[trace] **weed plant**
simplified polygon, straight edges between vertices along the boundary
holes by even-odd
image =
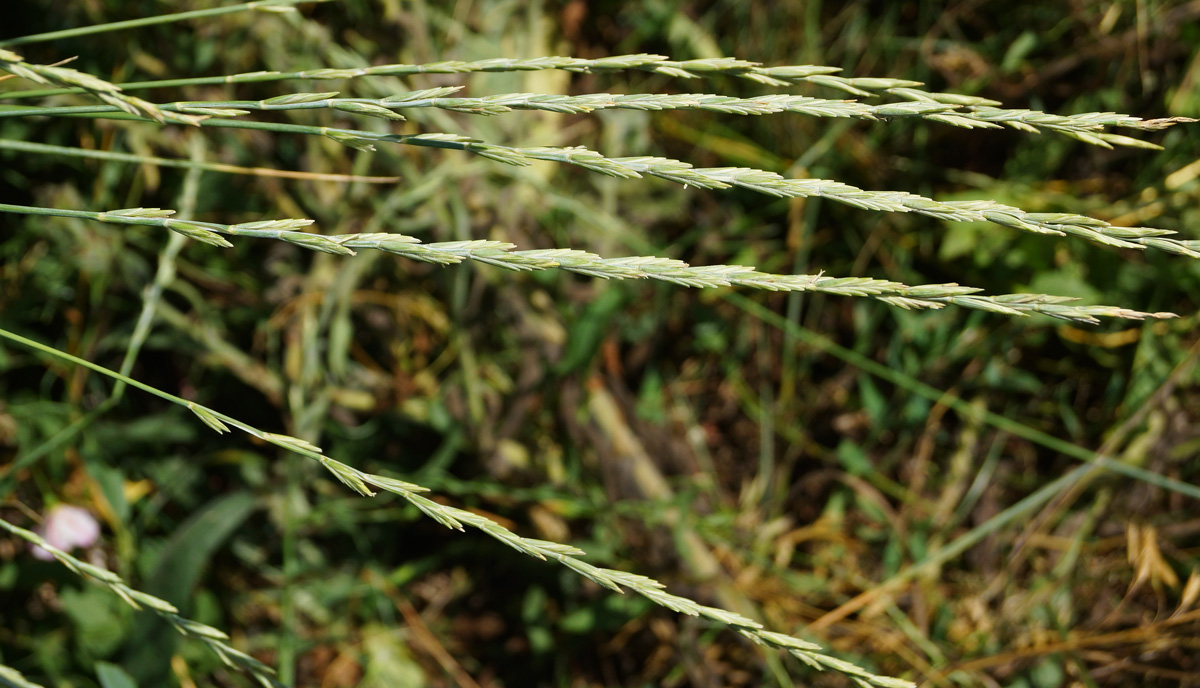
[[[735,4],[528,5],[275,0],[223,5],[45,1],[15,9],[19,34],[0,41],[3,242],[0,246],[0,529],[0,685],[793,685],[1122,685],[1184,685],[1200,668],[1196,528],[1196,312],[1200,163],[1195,128],[1200,57],[1194,3],[1079,5],[1073,14],[1020,2],[1006,11],[918,3],[878,14],[869,2],[762,9]],[[103,523],[102,542],[56,540],[61,504],[82,507]],[[1130,108],[1129,84],[1140,86],[1147,112]],[[1084,87],[1052,88],[1064,73],[1081,76]]]

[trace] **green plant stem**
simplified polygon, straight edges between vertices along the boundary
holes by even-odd
[[[143,306],[136,323],[119,372],[123,375],[128,375],[149,333],[165,288],[176,278],[176,258],[186,242],[186,236],[173,232],[159,256],[159,262],[153,282],[147,287],[143,295]],[[201,167],[193,167],[185,176],[183,187],[180,194],[179,204],[185,214],[191,214],[195,211],[202,171]],[[198,163],[203,156],[204,139],[196,137],[191,139],[193,161]],[[125,383],[118,381],[112,393],[114,403],[122,399],[126,387]]]
[[[264,441],[305,455],[318,460],[325,459],[309,445],[296,439],[261,431],[226,415],[205,408],[181,397],[166,392],[94,363],[0,328],[0,338],[5,338],[46,354],[63,359],[107,376],[113,379],[193,411],[210,427],[214,427],[212,420],[219,426],[226,424],[232,425]]]
[[[286,397],[291,417],[290,428],[292,435],[314,441],[318,441],[329,410],[329,400],[319,354],[329,336],[321,328],[317,304],[337,298],[330,293],[334,262],[321,255],[316,261],[305,282],[305,291],[317,298],[303,299],[294,327],[299,330],[295,339],[287,337],[287,347],[298,350],[301,363],[300,375],[295,379],[289,377]],[[300,647],[300,636],[297,626],[297,583],[301,562],[298,551],[303,512],[307,511],[305,469],[301,456],[288,452],[283,467],[286,475],[283,497],[282,547],[281,622],[278,665],[281,677],[294,680]]]
[[[402,178],[394,176],[370,176],[292,171],[258,167],[247,167],[197,160],[175,159],[110,151],[96,150],[0,138],[0,150],[95,159],[99,160],[184,169],[194,169],[222,173],[335,182],[360,182],[374,184],[398,183]]]
[[[257,0],[247,3],[206,9],[159,15],[137,19],[92,25],[38,34],[27,35],[0,41],[0,47],[5,47],[91,35],[107,32],[176,22],[193,19],[211,18],[220,15],[252,10],[269,11],[289,11],[294,9],[294,5],[305,3],[326,2],[330,0]]]
[[[280,622],[279,655],[276,663],[281,681],[290,684],[295,683],[297,648],[295,594],[297,567],[297,547],[299,518],[294,509],[293,500],[301,490],[300,477],[300,457],[290,453],[284,457],[286,481],[283,491],[283,519],[281,539],[282,579],[280,590]]]
[[[103,212],[81,211],[51,208],[0,204],[0,212],[9,212],[29,215],[71,217],[117,224],[163,227],[206,243],[223,247],[232,247],[230,243],[220,236],[219,232],[236,231],[239,226],[200,222],[176,220],[170,217],[176,211],[153,208],[140,208]],[[312,220],[276,220],[267,223],[277,231],[298,229],[312,224]],[[248,225],[241,225],[242,230],[256,232]],[[262,226],[262,223],[252,223],[256,226]],[[347,249],[343,253],[353,253]]]

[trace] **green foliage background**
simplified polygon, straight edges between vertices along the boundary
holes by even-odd
[[[1150,324],[1113,320],[1093,329],[956,309],[913,313],[857,298],[694,290],[643,281],[608,283],[554,271],[521,275],[471,263],[441,268],[365,251],[351,260],[266,241],[185,248],[132,376],[270,430],[295,434],[359,469],[404,476],[527,535],[581,546],[591,562],[660,578],[671,589],[812,638],[885,675],[997,685],[1185,685],[1198,667],[1195,502],[1156,487],[1099,477],[1054,510],[995,529],[980,544],[844,620],[811,623],[1009,507],[1078,461],[921,396],[920,381],[1024,425],[1185,482],[1197,483],[1196,306],[1200,261],[913,216],[878,214],[821,202],[679,188],[656,180],[619,180],[550,164],[515,169],[455,152],[400,147],[361,154],[324,139],[100,121],[0,118],[0,137],[256,167],[400,178],[385,184],[204,173],[194,200],[183,197],[183,171],[0,151],[0,202],[88,209],[193,206],[188,218],[221,222],[309,216],[326,232],[397,231],[434,241],[497,238],[526,248],[573,247],[608,255],[662,255],[701,265],[738,263],[777,273],[832,273],[1060,294],[1182,317]],[[93,555],[141,589],[167,598],[303,686],[542,685],[850,685],[754,648],[734,634],[601,589],[564,569],[523,557],[478,533],[453,534],[394,497],[358,498],[316,466],[243,438],[216,437],[185,411],[135,392],[35,461],[21,461],[109,397],[109,380],[3,344],[0,359],[0,513],[11,521],[65,500],[101,515],[106,538]],[[1194,2],[566,2],[339,0],[285,15],[250,13],[21,47],[32,63],[80,56],[73,66],[115,82],[244,72],[548,55],[599,56],[645,52],[681,59],[730,56],[772,64],[833,64],[850,76],[890,76],[1060,114],[1112,110],[1143,117],[1200,116],[1200,7]],[[1150,136],[1164,151],[1104,150],[1051,134],[960,130],[936,124],[614,111],[582,116],[524,112],[485,118],[421,110],[404,131],[454,131],[509,145],[586,145],[607,155],[662,155],[704,166],[743,166],[949,199],[990,198],[1033,211],[1064,211],[1195,234],[1200,221],[1200,129],[1183,125]],[[61,218],[0,218],[0,326],[118,369],[167,233]],[[35,563],[15,540],[0,540],[0,660],[47,685],[93,685],[111,663],[144,685],[245,685],[215,658],[54,564]],[[655,75],[532,72],[344,81],[345,94],[378,97],[409,89],[466,83],[467,93],[714,92],[748,96],[768,89],[732,78],[690,83]],[[16,4],[3,30],[14,35],[210,6],[207,2],[41,0]],[[149,100],[260,98],[327,86],[320,82],[149,92]],[[868,373],[810,335],[815,332],[893,371],[889,380]],[[337,125],[349,116],[296,112],[278,120]]]

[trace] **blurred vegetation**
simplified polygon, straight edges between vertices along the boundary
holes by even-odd
[[[515,169],[455,152],[397,147],[361,154],[326,139],[109,121],[0,119],[0,138],[284,170],[400,177],[394,184],[203,173],[194,199],[185,198],[183,170],[0,151],[0,202],[85,209],[192,206],[191,218],[219,222],[310,216],[327,232],[395,231],[434,241],[493,238],[530,248],[571,246],[608,256],[658,254],[700,265],[736,262],[774,273],[831,273],[1059,294],[1182,317],[1150,324],[1114,320],[1093,328],[965,311],[908,312],[857,298],[694,290],[647,282],[608,283],[558,271],[519,275],[483,265],[429,266],[369,251],[347,260],[269,241],[185,246],[131,376],[265,428],[303,438],[359,469],[402,475],[525,535],[581,546],[593,563],[656,577],[674,591],[757,618],[771,629],[813,639],[878,672],[943,686],[1194,685],[1200,670],[1200,520],[1191,498],[1140,482],[1100,474],[1006,524],[996,516],[1078,464],[1078,459],[921,393],[920,382],[1030,428],[1183,482],[1200,482],[1197,308],[1200,261],[1012,231],[735,191],[704,192],[650,180],[617,180],[550,163]],[[101,376],[4,344],[0,356],[0,515],[16,523],[61,501],[84,506],[103,520],[104,541],[86,556],[216,628],[299,686],[666,686],[851,685],[751,645],[733,633],[597,587],[565,569],[523,557],[479,533],[454,534],[390,495],[360,499],[312,463],[239,436],[217,437],[184,410],[133,391],[93,418],[113,387]],[[594,57],[647,51],[680,59],[731,56],[772,64],[829,64],[852,76],[891,76],[1061,114],[1111,110],[1143,117],[1200,116],[1200,2],[1155,2],[583,2],[340,0],[285,14],[248,13],[21,47],[26,59],[47,64],[78,54],[74,67],[116,82],[258,71],[551,55]],[[1104,150],[1050,134],[959,130],[938,124],[609,111],[588,115],[517,112],[489,118],[416,110],[402,130],[459,132],[506,145],[586,145],[607,155],[664,155],[702,166],[746,166],[940,198],[991,198],[1032,211],[1066,211],[1200,235],[1200,128],[1182,125],[1150,137],[1163,151]],[[32,560],[20,541],[0,537],[0,661],[47,685],[90,686],[118,669],[143,685],[248,685],[211,655],[55,564]],[[0,326],[117,370],[167,238],[160,229],[5,215],[0,237]],[[405,90],[466,83],[469,96],[506,92],[768,92],[744,80],[680,81],[656,75],[535,72],[206,87],[145,94],[149,100],[262,98],[305,89],[376,98]],[[216,5],[203,0],[40,0],[7,7],[4,37]],[[886,582],[982,525],[983,540],[896,586]],[[349,115],[294,111],[277,120],[342,125]],[[861,367],[863,357],[892,371],[886,379]]]

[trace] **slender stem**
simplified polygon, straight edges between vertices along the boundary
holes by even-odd
[[[97,372],[173,403],[182,405],[186,407],[191,403],[186,399],[173,395],[84,359],[75,356],[0,328],[0,336],[46,354],[54,356]]]
[[[41,107],[0,105],[0,118],[39,116],[58,116],[67,117],[85,115],[116,113],[121,112],[120,108],[114,106],[92,105]]]
[[[119,371],[124,376],[129,374],[145,341],[148,336],[165,288],[173,282],[176,274],[176,258],[188,240],[184,235],[173,232],[161,253],[154,280],[144,291],[143,306],[138,318]],[[185,215],[193,214],[196,207],[202,171],[200,167],[194,167],[186,174],[178,205]],[[191,142],[193,162],[201,162],[203,155],[204,138],[192,137]],[[125,382],[117,382],[112,394],[114,402],[122,398],[126,388]]]
[[[393,176],[367,176],[342,174],[306,172],[255,167],[246,167],[205,161],[174,159],[109,151],[95,150],[0,138],[0,149],[38,154],[60,155],[136,164],[146,164],[169,168],[194,169],[223,173],[320,181],[347,182],[360,182],[374,184],[387,184],[399,182],[401,178]]]
[[[297,647],[295,596],[296,590],[298,528],[300,517],[295,508],[294,500],[299,498],[302,489],[300,481],[301,457],[290,453],[284,457],[286,480],[282,493],[283,505],[282,514],[282,580],[280,588],[280,636],[278,644],[278,658],[276,664],[280,681],[288,685],[295,684]]]
[[[33,34],[0,41],[0,47],[6,47],[90,35],[107,32],[176,22],[185,20],[204,18],[252,10],[285,11],[293,9],[293,5],[309,2],[325,2],[329,0],[257,0],[243,4],[189,11],[81,27],[37,34]]]

